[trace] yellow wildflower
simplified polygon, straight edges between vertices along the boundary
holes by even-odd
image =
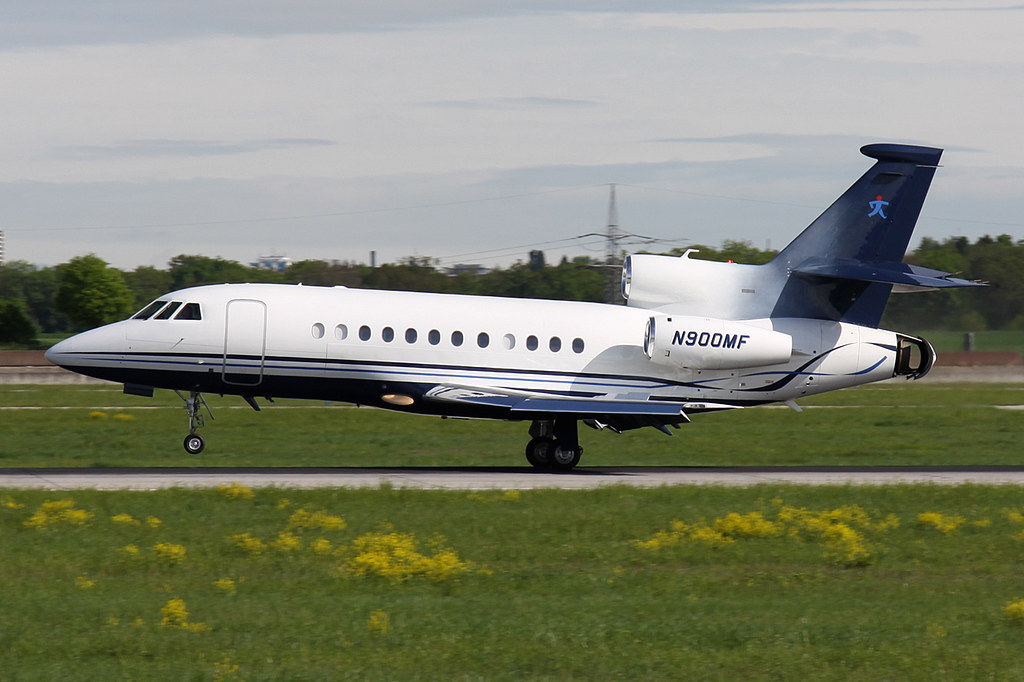
[[[67,523],[71,525],[85,525],[94,515],[90,512],[75,508],[75,501],[71,499],[64,499],[56,501],[45,501],[24,524],[28,528],[41,528],[60,523]]]
[[[119,550],[129,557],[136,558],[140,555],[140,551],[137,546],[133,544],[130,544],[123,547]]]
[[[280,551],[292,551],[301,548],[301,542],[299,538],[291,532],[283,531],[278,536],[271,544],[274,548]]]
[[[1012,523],[1020,524],[1024,525],[1024,513],[1016,509],[1005,509],[1004,513],[1007,517]]]
[[[184,601],[179,598],[173,598],[166,603],[161,609],[161,624],[163,627],[181,629],[192,632],[201,632],[211,630],[210,626],[203,623],[194,623],[189,620],[189,612]]]
[[[261,554],[267,549],[267,545],[263,541],[247,532],[231,536],[230,541],[237,547],[251,554]]]
[[[288,529],[312,529],[335,530],[342,530],[347,527],[347,523],[342,517],[329,514],[323,510],[310,511],[303,508],[295,511],[290,517],[288,524]]]
[[[114,415],[114,419],[124,421],[133,420],[134,416],[127,413],[119,412]]]
[[[182,545],[162,542],[155,544],[153,549],[157,557],[172,564],[176,564],[182,562],[185,558],[187,549]]]
[[[692,540],[712,546],[723,546],[731,544],[735,542],[733,538],[711,527],[702,525],[692,527],[689,532],[688,538]]]
[[[827,549],[826,556],[835,560],[839,563],[849,566],[861,566],[866,565],[870,562],[871,554],[865,545],[862,535],[845,523],[834,523],[825,529],[822,535]]]
[[[228,577],[224,577],[213,582],[215,587],[227,593],[232,593],[236,591],[236,581]]]
[[[217,681],[226,680],[232,678],[238,673],[240,666],[232,661],[229,657],[226,657],[221,661],[214,663],[214,680]]]
[[[136,519],[131,515],[126,513],[122,513],[111,517],[112,522],[125,525],[139,525],[142,523]]]
[[[326,556],[331,554],[333,548],[329,540],[321,537],[314,540],[309,544],[309,549],[315,554],[319,556]]]
[[[104,419],[108,416],[105,412],[101,411],[92,411],[87,415],[91,419]]]
[[[233,483],[229,485],[225,484],[221,485],[216,488],[217,492],[226,498],[230,500],[252,499],[255,494],[251,488],[237,483]]]
[[[82,589],[88,589],[93,587],[97,584],[93,581],[84,576],[80,576],[75,577],[75,582],[76,586]]]
[[[1012,621],[1019,623],[1024,623],[1024,598],[1016,601],[1008,603],[1003,606],[1002,610],[1005,616]]]
[[[388,614],[382,610],[378,609],[371,613],[367,623],[367,626],[371,633],[385,634],[390,631],[390,620]]]
[[[16,510],[24,508],[25,504],[18,503],[8,496],[0,497],[0,506],[12,510]]]
[[[782,534],[782,525],[765,519],[760,512],[752,512],[745,515],[732,512],[723,517],[715,520],[712,527],[721,534],[735,538],[775,537]]]
[[[923,526],[929,525],[940,531],[945,535],[949,536],[967,521],[964,517],[956,515],[947,515],[937,512],[925,512],[918,514],[917,519],[918,523]]]
[[[151,528],[156,529],[162,526],[163,522],[158,518],[154,516],[148,516],[146,520],[147,525]]]
[[[388,533],[369,533],[358,537],[346,551],[351,554],[340,568],[343,573],[361,577],[374,575],[398,582],[407,580],[418,575],[438,580],[452,577],[458,574],[475,570],[471,563],[461,561],[453,550],[441,548],[431,557],[417,551],[417,542],[412,534],[392,532]]]

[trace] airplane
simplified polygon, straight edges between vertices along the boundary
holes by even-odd
[[[124,393],[152,397],[155,388],[175,390],[184,399],[190,428],[183,447],[194,456],[203,451],[204,393],[239,396],[258,411],[257,398],[299,398],[341,402],[443,417],[519,420],[530,423],[526,459],[536,469],[570,471],[581,459],[578,424],[617,432],[649,426],[669,434],[696,414],[781,402],[798,411],[797,398],[897,377],[920,379],[932,368],[936,353],[925,339],[877,328],[890,293],[984,285],[902,262],[943,149],[895,144],[870,144],[859,151],[875,161],[871,168],[772,260],[762,265],[710,262],[691,257],[693,249],[680,256],[630,254],[622,265],[622,292],[626,305],[274,284],[225,284],[192,287],[163,295],[130,318],[73,336],[46,351],[48,361],[77,373],[124,384]]]

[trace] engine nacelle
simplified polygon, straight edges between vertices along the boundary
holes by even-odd
[[[716,316],[731,319],[758,319],[770,316],[785,280],[776,278],[774,272],[764,266],[706,261],[689,257],[690,250],[681,257],[662,256],[647,254],[635,254],[625,257],[622,275],[622,294],[630,307],[656,309],[694,316]]]
[[[661,365],[695,369],[724,369],[743,368],[777,364],[788,362],[792,355],[792,337],[787,334],[735,321],[704,317],[655,315],[648,320],[644,345],[645,352],[651,361]]]

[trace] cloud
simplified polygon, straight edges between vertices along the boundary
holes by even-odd
[[[283,138],[279,139],[239,141],[235,142],[200,140],[164,139],[148,140],[133,140],[111,145],[87,145],[67,146],[58,150],[58,154],[76,159],[90,159],[134,157],[193,157],[233,155],[255,153],[264,151],[297,148],[332,146],[337,143],[328,140],[311,138],[307,139],[294,139]]]
[[[522,110],[546,108],[582,108],[600,106],[600,101],[584,99],[548,97],[500,97],[459,100],[444,100],[432,102],[424,102],[423,106],[456,109],[502,110]]]

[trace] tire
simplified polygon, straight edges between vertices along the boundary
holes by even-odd
[[[556,446],[552,451],[550,457],[550,466],[560,471],[568,471],[574,468],[579,462],[582,455],[582,448],[569,449],[565,449]]]
[[[196,455],[200,454],[205,449],[205,441],[202,436],[195,434],[189,434],[184,440],[183,444],[185,449],[189,454]]]
[[[529,463],[534,467],[540,469],[546,469],[552,467],[552,458],[555,448],[553,439],[549,438],[538,437],[531,440],[526,447],[526,457]]]

